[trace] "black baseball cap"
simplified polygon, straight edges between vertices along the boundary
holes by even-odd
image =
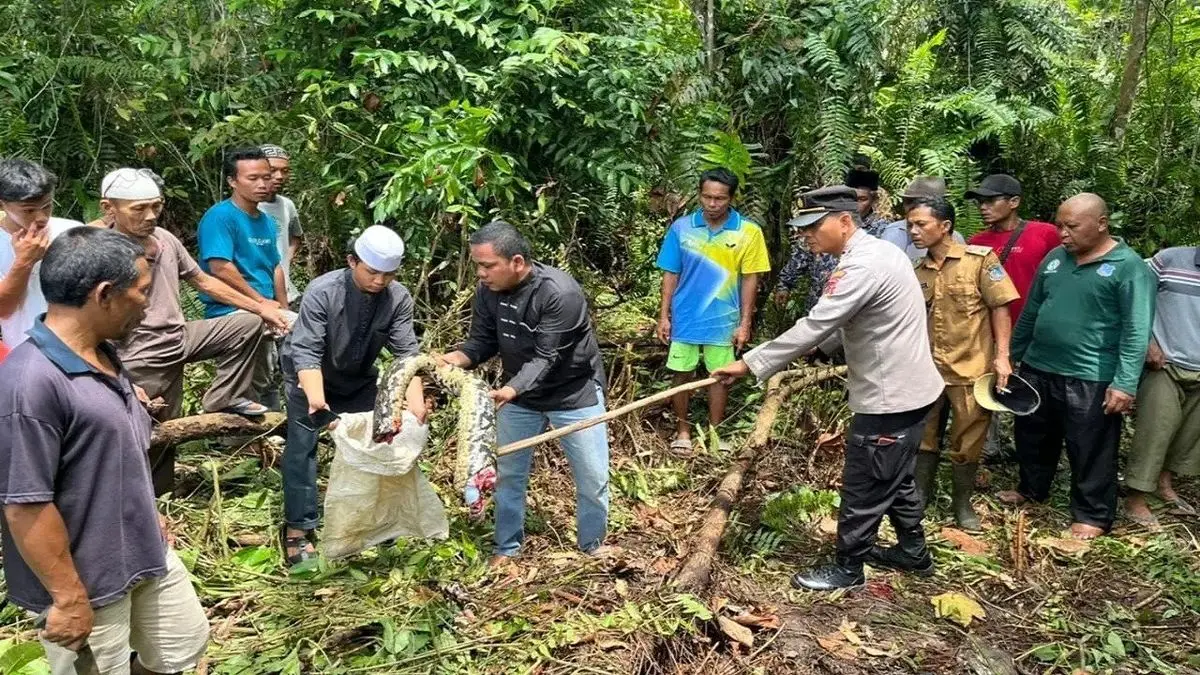
[[[844,185],[834,185],[806,192],[801,195],[801,207],[795,211],[792,219],[787,223],[790,228],[806,228],[816,224],[828,215],[841,212],[857,212],[857,193],[855,189]]]
[[[968,190],[964,196],[969,199],[984,199],[999,196],[1020,196],[1022,192],[1021,182],[1011,176],[1004,174],[993,174],[984,178],[978,187]]]

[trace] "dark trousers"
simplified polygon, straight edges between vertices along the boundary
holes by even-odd
[[[874,415],[855,414],[851,422],[846,448],[837,537],[837,551],[839,562],[855,564],[862,562],[875,542],[878,530],[884,516],[888,516],[897,532],[920,530],[923,513],[922,503],[917,494],[914,476],[915,459],[923,434],[926,416],[931,406],[926,406],[917,410],[894,414]]]
[[[287,526],[301,530],[314,530],[319,524],[317,477],[317,450],[318,432],[308,431],[297,422],[308,415],[308,400],[296,381],[285,379],[285,389],[287,397],[287,438],[281,464],[282,471],[285,521]],[[366,412],[374,410],[376,391],[375,381],[371,380],[355,393],[348,396],[338,396],[326,391],[327,402],[332,412],[340,414],[345,413]]]
[[[1018,490],[1026,498],[1036,501],[1048,500],[1064,443],[1071,471],[1070,508],[1075,522],[1110,529],[1115,519],[1118,499],[1118,450],[1122,424],[1122,416],[1104,414],[1103,405],[1108,383],[1086,381],[1042,371],[1025,366],[1019,372],[1039,393],[1042,405],[1032,414],[1015,418],[1015,443],[1020,476]]]

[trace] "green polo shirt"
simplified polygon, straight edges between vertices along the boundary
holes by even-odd
[[[1131,395],[1136,393],[1148,346],[1155,306],[1156,280],[1150,269],[1134,250],[1118,239],[1117,246],[1099,260],[1078,266],[1074,257],[1061,247],[1052,250],[1040,265],[1012,338],[1011,358],[1040,370],[1087,381],[1111,383],[1112,387]]]

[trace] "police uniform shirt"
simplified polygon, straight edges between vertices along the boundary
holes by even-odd
[[[929,405],[941,395],[945,384],[933,361],[929,347],[924,299],[909,258],[893,244],[875,238],[860,229],[852,236],[820,299],[807,315],[779,337],[748,352],[743,360],[757,377],[763,381],[818,345],[826,347],[840,339],[844,346],[848,368],[849,405],[853,412],[863,414],[885,414],[911,411]]]
[[[1006,305],[1021,297],[990,246],[952,244],[941,265],[927,255],[917,263],[915,270],[928,310],[929,336],[934,362],[948,385],[969,385],[991,370],[990,364],[994,354],[994,342],[989,311]]]

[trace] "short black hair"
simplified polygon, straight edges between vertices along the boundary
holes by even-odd
[[[471,246],[490,244],[497,255],[510,260],[519,254],[527,261],[532,261],[532,249],[527,239],[512,225],[504,221],[498,220],[489,223],[480,228],[471,235],[469,242]]]
[[[923,206],[929,208],[933,216],[939,220],[944,221],[949,221],[951,226],[949,231],[953,232],[955,228],[956,216],[956,212],[954,206],[945,197],[922,196],[913,199],[911,203],[906,206],[906,214],[915,208]]]
[[[260,147],[244,147],[230,150],[225,153],[223,161],[223,172],[226,179],[237,177],[238,169],[238,162],[246,160],[267,160],[267,156]]]
[[[126,235],[110,229],[82,226],[68,229],[55,238],[41,262],[40,284],[47,303],[82,308],[93,291],[100,283],[111,282],[117,290],[122,290],[133,285],[139,277],[137,259],[145,257],[145,247]]]
[[[41,199],[54,192],[57,183],[57,176],[39,164],[25,159],[11,158],[0,160],[0,201],[19,202]]]
[[[711,181],[726,185],[729,189],[730,198],[736,195],[739,185],[739,181],[736,175],[728,169],[724,167],[718,167],[706,170],[700,176],[698,188],[702,190],[705,183]]]

